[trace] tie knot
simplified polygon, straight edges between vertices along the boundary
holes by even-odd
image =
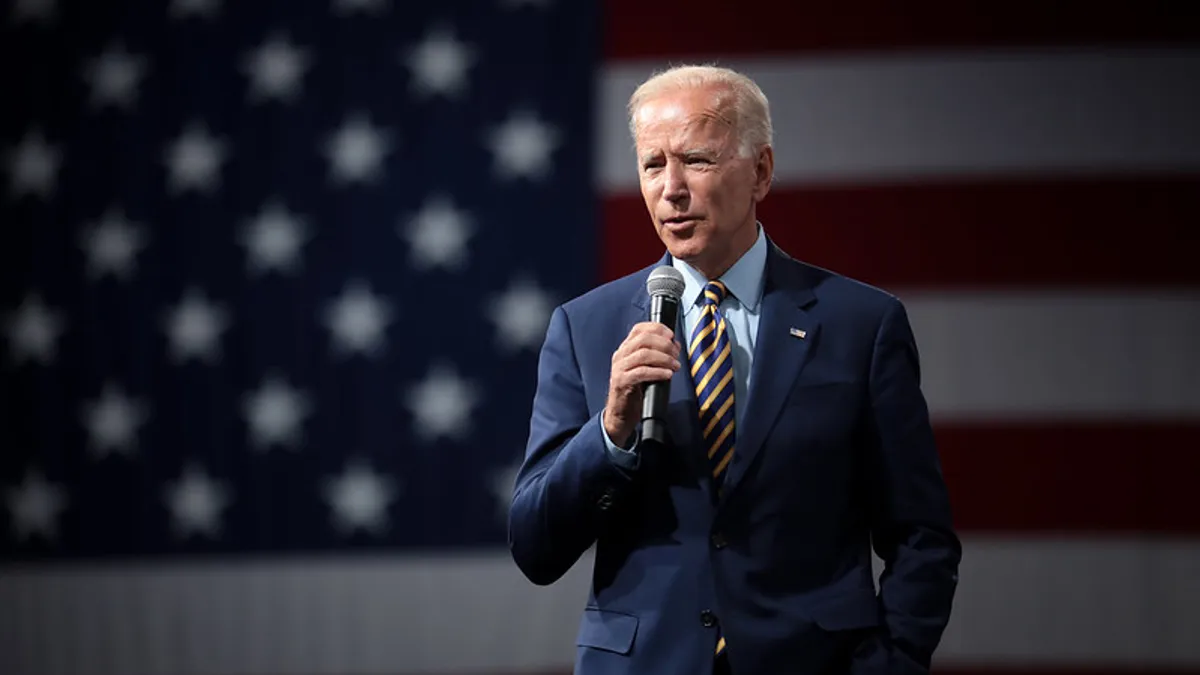
[[[724,300],[728,293],[726,286],[720,280],[715,280],[707,283],[704,288],[703,293],[704,305],[718,305]]]

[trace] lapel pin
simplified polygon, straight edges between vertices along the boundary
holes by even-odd
[[[806,331],[793,327],[789,329],[790,335],[802,339],[804,339],[806,335]]]

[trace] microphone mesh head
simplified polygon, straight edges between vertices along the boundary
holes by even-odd
[[[677,300],[681,297],[685,287],[685,283],[682,274],[671,265],[663,265],[653,270],[647,281],[647,291],[650,296],[661,295],[671,296]]]

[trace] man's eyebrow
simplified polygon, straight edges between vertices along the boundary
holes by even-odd
[[[711,156],[719,154],[718,150],[710,147],[698,147],[680,151],[679,155],[690,158],[704,156]],[[638,157],[639,162],[645,163],[662,157],[663,153],[661,150],[653,150],[644,153]]]

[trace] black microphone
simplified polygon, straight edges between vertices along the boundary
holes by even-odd
[[[673,331],[676,331],[679,307],[685,284],[682,274],[671,265],[662,265],[651,272],[646,285],[650,300],[649,320],[664,324]],[[652,441],[664,446],[667,441],[666,413],[668,408],[670,381],[664,381],[647,383],[644,390],[641,423],[642,427],[641,442]]]

